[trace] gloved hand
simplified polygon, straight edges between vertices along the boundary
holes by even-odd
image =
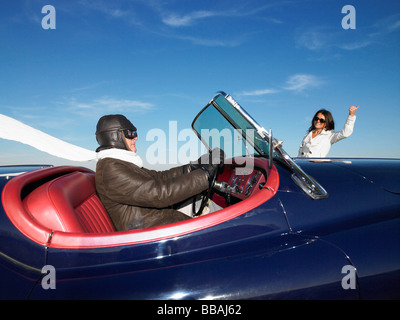
[[[208,153],[203,155],[197,160],[193,162],[190,162],[189,167],[190,165],[190,170],[202,169],[203,170],[208,174],[209,179],[212,179],[213,175],[214,175],[216,170],[221,167],[224,163],[225,158],[225,154],[224,151],[218,148],[214,148],[211,152]]]
[[[218,148],[214,148],[212,151],[201,156],[198,160],[189,163],[192,170],[199,169],[203,166],[206,165],[212,165],[219,166],[224,164],[225,155],[224,151]]]

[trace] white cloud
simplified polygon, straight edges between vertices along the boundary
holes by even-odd
[[[329,36],[325,33],[320,32],[316,31],[306,31],[298,36],[296,40],[297,44],[302,47],[304,47],[312,51],[318,51],[329,46],[329,41],[328,43]]]
[[[299,93],[309,89],[317,87],[323,84],[323,81],[315,75],[307,74],[294,74],[288,78],[284,85],[279,89],[270,88],[264,89],[260,89],[249,91],[244,91],[238,94],[242,96],[261,96],[265,95],[278,93],[282,91],[282,90],[287,91],[291,91],[295,93]]]
[[[230,48],[235,47],[240,45],[244,42],[246,38],[242,36],[238,36],[237,38],[233,39],[219,39],[203,38],[191,36],[183,36],[175,35],[175,38],[186,41],[191,41],[194,45],[198,45],[212,47],[226,47]]]
[[[217,13],[209,11],[196,11],[189,14],[182,16],[180,16],[176,14],[170,14],[166,17],[162,19],[162,22],[170,26],[177,27],[193,25],[197,20],[203,19],[209,17],[218,15]]]
[[[400,20],[398,20],[392,23],[392,24],[388,26],[388,31],[391,32],[395,31],[400,28]]]
[[[102,98],[94,101],[95,104],[98,104],[112,110],[125,110],[128,108],[134,108],[140,110],[150,110],[152,109],[154,105],[150,103],[135,100],[123,99]]]
[[[315,52],[331,52],[338,49],[343,50],[350,51],[362,49],[371,46],[386,43],[391,39],[391,34],[397,32],[400,28],[400,22],[399,15],[396,14],[380,20],[375,23],[368,26],[356,26],[356,30],[348,31],[338,28],[316,26],[311,29],[299,31],[295,38],[296,43],[298,47],[302,47]]]
[[[301,92],[312,87],[318,87],[322,82],[320,79],[313,75],[307,74],[296,74],[291,76],[290,76],[288,80],[286,82],[286,86],[285,84],[284,89],[297,92]]]
[[[348,51],[356,50],[367,47],[374,44],[376,39],[375,34],[371,33],[372,34],[363,35],[355,37],[351,37],[350,33],[347,33],[343,31],[335,32],[325,30],[327,31],[307,31],[302,33],[297,37],[296,42],[299,47],[303,47],[311,51],[318,52],[330,52],[336,48]]]
[[[370,46],[374,42],[367,40],[363,40],[365,41],[358,41],[352,42],[347,44],[345,43],[339,46],[341,49],[348,50],[350,51],[359,49]]]
[[[78,3],[83,9],[96,11],[108,17],[115,19],[119,19],[131,25],[141,25],[141,18],[137,15],[135,10],[132,9],[127,2],[121,1],[123,2],[115,1],[116,2],[108,1],[101,1],[79,0]]]
[[[245,91],[239,94],[243,96],[258,96],[270,94],[277,93],[278,91],[279,90],[271,89],[259,89],[261,90]]]
[[[87,102],[78,101],[74,98],[70,99],[69,101],[63,104],[67,105],[70,112],[74,114],[78,114],[81,116],[97,117],[102,114],[117,113],[130,113],[145,112],[153,110],[155,106],[151,103],[137,100],[123,99],[118,99],[110,97],[103,97]]]

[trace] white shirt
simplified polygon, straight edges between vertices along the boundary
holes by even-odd
[[[298,157],[306,157],[311,158],[318,157],[326,157],[330,149],[332,144],[350,136],[353,132],[356,116],[351,116],[349,115],[343,128],[341,131],[324,130],[314,138],[312,138],[312,131],[306,134],[303,139],[298,152]]]

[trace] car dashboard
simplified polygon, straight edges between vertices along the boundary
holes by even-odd
[[[264,185],[267,179],[265,170],[257,167],[249,168],[232,165],[225,165],[223,172],[219,175],[214,187],[216,192],[213,198],[219,205],[226,207],[248,198],[260,191]]]

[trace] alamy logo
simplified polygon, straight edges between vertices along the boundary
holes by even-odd
[[[346,274],[342,279],[341,285],[344,290],[352,289],[356,289],[356,270],[354,266],[350,265],[344,265],[341,271],[342,274]]]
[[[342,23],[341,21],[342,28],[346,30],[351,29],[356,29],[356,10],[354,6],[350,5],[344,5],[342,9],[342,13],[347,15],[342,18]]]
[[[41,285],[44,290],[52,289],[56,289],[56,271],[54,267],[54,266],[49,265],[45,265],[42,269],[41,271],[44,275],[41,282]]]
[[[42,19],[41,24],[43,29],[45,30],[52,29],[56,29],[56,11],[54,6],[50,5],[44,5],[42,9],[42,14],[46,14]]]

